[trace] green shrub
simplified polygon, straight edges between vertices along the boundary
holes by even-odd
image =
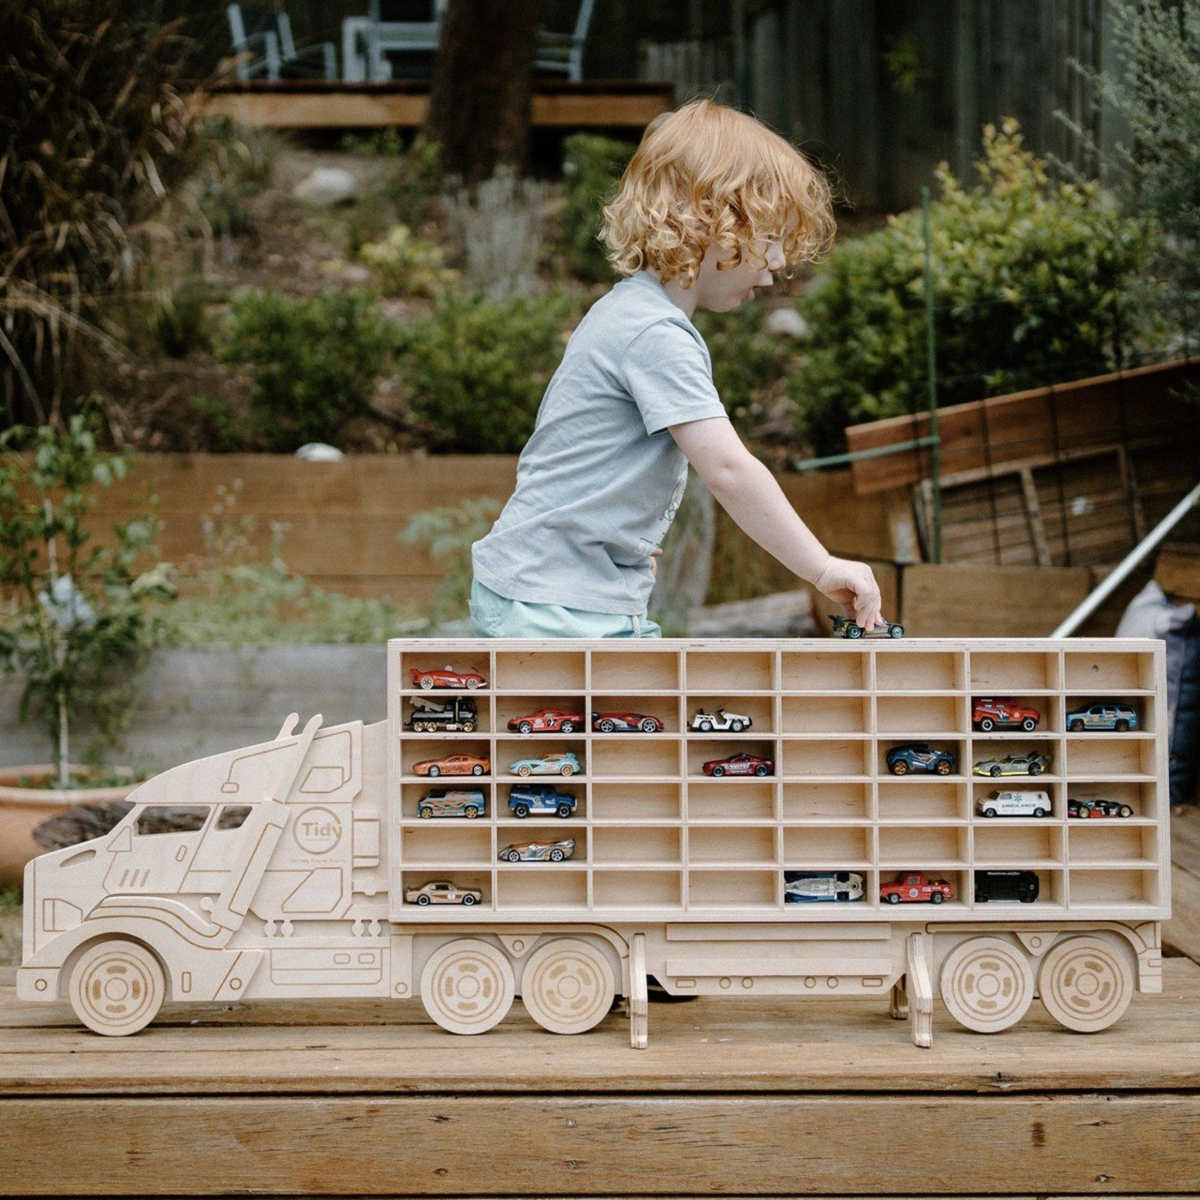
[[[1145,223],[1122,217],[1112,197],[1093,183],[1051,183],[1042,162],[1023,147],[1016,122],[1007,120],[1001,130],[986,127],[979,186],[967,190],[943,166],[937,174],[941,197],[932,205],[933,282],[939,403],[945,405],[1101,372],[1119,365],[1137,334],[1137,314],[1126,300],[1148,258],[1150,239]],[[840,245],[801,302],[800,309],[813,332],[803,364],[789,379],[789,390],[800,410],[801,424],[818,454],[843,450],[845,425],[905,413],[927,405],[922,214],[915,210],[892,217],[884,230]]]
[[[169,357],[182,358],[193,350],[210,348],[211,340],[206,312],[207,290],[198,280],[184,280],[176,285],[157,294],[152,301],[149,325],[155,342]]]
[[[413,413],[423,422],[430,447],[439,451],[469,453],[515,453],[521,449],[532,430],[543,391],[560,358],[567,329],[578,316],[578,303],[561,291],[491,301],[462,291],[443,296],[430,316],[406,326],[401,333],[399,372]]]
[[[634,144],[579,132],[565,139],[563,167],[566,196],[560,217],[562,244],[573,270],[584,279],[605,280],[613,278],[613,272],[607,261],[605,249],[599,239],[602,222],[602,206],[613,198],[621,175],[635,150]]]
[[[445,265],[443,248],[436,242],[415,236],[406,224],[396,224],[382,240],[370,242],[360,248],[357,257],[371,268],[383,294],[390,296],[436,296],[457,278],[458,273]]]
[[[788,337],[770,333],[764,328],[768,310],[759,304],[744,304],[728,313],[713,313],[699,309],[693,319],[706,341],[713,364],[714,382],[735,426],[745,436],[753,436],[756,426],[766,414],[766,403],[772,390],[785,378],[788,365],[794,351],[794,342]]]
[[[363,294],[327,291],[312,299],[293,299],[279,293],[254,291],[233,301],[218,352],[223,361],[249,366],[253,379],[249,436],[267,450],[290,451],[306,441],[333,441],[345,422],[366,412],[373,384],[385,365],[396,338],[396,328],[378,314],[372,297]]]
[[[279,135],[270,130],[244,126],[227,117],[213,117],[205,121],[197,145],[198,167],[183,190],[190,207],[188,226],[192,232],[219,237],[243,236],[255,230],[255,219],[247,204],[269,183],[282,143]]]

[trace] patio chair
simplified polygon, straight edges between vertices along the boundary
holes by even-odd
[[[579,82],[582,78],[582,62],[584,48],[594,8],[594,0],[581,0],[573,32],[569,34],[538,31],[535,66],[538,70],[564,73],[571,82]]]
[[[297,48],[287,11],[246,8],[237,3],[228,3],[227,9],[232,41],[237,57],[237,77],[242,82],[261,76],[273,82],[283,78],[321,78],[332,80],[337,78],[336,55],[332,42],[314,43]]]

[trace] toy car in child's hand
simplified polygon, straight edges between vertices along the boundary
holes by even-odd
[[[925,743],[911,743],[893,747],[887,752],[886,759],[887,765],[892,774],[903,775],[911,771],[947,775],[953,773],[957,766],[955,756],[948,751],[932,749],[930,745]]]
[[[703,773],[717,778],[727,775],[752,775],[762,777],[774,772],[774,761],[746,753],[742,753],[720,760],[710,760],[703,764]]]
[[[652,733],[661,732],[664,728],[664,722],[656,716],[632,712],[592,712],[592,730],[603,733],[620,732],[635,732]]]
[[[1013,775],[1028,776],[1038,776],[1050,767],[1051,759],[1049,754],[1030,753],[1019,755],[1008,755],[1001,758],[986,759],[975,763],[973,767],[973,774],[997,777]]]
[[[412,686],[428,690],[435,688],[449,688],[456,689],[467,688],[472,690],[486,686],[486,680],[479,672],[469,671],[458,671],[448,665],[440,669],[427,670],[418,668],[411,669]]]
[[[1085,819],[1128,818],[1133,817],[1133,810],[1130,805],[1105,799],[1095,798],[1076,799],[1069,798],[1067,804],[1068,817]]]
[[[484,775],[491,769],[489,759],[466,754],[456,754],[433,760],[425,760],[414,763],[412,767],[412,774],[434,777],[441,775]]]
[[[555,732],[570,733],[577,729],[584,729],[584,718],[582,713],[555,709],[545,709],[525,716],[515,717],[507,722],[507,729],[525,734],[533,732]]]
[[[560,862],[573,856],[575,845],[574,839],[569,838],[549,843],[545,843],[534,841],[523,843],[510,844],[502,849],[498,856],[500,860],[509,862],[528,861],[541,861]]]
[[[572,751],[562,753],[550,754],[537,758],[525,758],[516,760],[509,765],[509,773],[525,777],[535,774],[560,774],[564,776],[570,776],[582,770],[578,757]]]
[[[901,624],[883,620],[869,631],[846,617],[836,614],[828,614],[833,626],[834,635],[853,640],[865,637],[885,637],[897,639],[904,637],[904,630]]]

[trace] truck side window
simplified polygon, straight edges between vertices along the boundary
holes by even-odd
[[[230,830],[239,828],[246,820],[251,810],[249,805],[226,805],[221,810],[217,820],[216,829],[221,830]]]
[[[196,806],[180,806],[152,805],[141,810],[138,815],[135,828],[135,835],[142,836],[170,833],[191,832],[201,829],[210,812],[211,808]]]
[[[345,781],[344,770],[338,766],[314,766],[309,770],[300,789],[301,792],[318,794],[331,792],[342,786]]]

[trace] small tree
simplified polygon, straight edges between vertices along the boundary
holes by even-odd
[[[0,663],[27,678],[19,709],[22,720],[32,712],[41,716],[55,750],[59,787],[69,786],[70,728],[76,714],[87,708],[111,737],[114,719],[139,651],[147,644],[156,626],[147,602],[171,596],[173,590],[164,565],[135,576],[134,567],[152,543],[156,524],[149,516],[114,525],[112,545],[96,546],[83,522],[95,503],[97,489],[109,486],[125,476],[125,458],[103,452],[97,447],[92,418],[77,412],[65,427],[14,428],[0,435],[0,588],[8,595],[4,624],[0,631]]]

